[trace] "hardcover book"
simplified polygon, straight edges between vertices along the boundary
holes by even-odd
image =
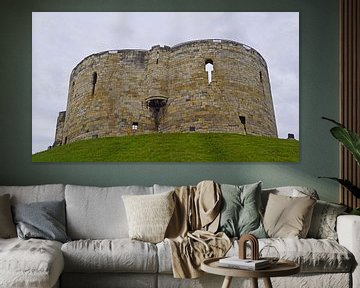
[[[224,258],[219,260],[219,265],[223,267],[235,268],[239,269],[256,270],[268,268],[271,264],[270,260],[264,259],[255,260],[249,259],[241,259],[237,256],[232,256],[234,257]]]

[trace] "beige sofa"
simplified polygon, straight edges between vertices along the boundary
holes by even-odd
[[[53,184],[49,185],[25,186],[0,186],[0,195],[11,194],[11,204],[37,202],[66,200],[66,222],[67,234],[73,240],[64,244],[55,241],[35,239],[23,240],[17,238],[0,239],[0,288],[21,287],[107,287],[167,287],[221,287],[222,277],[207,274],[197,279],[174,279],[172,275],[171,250],[166,240],[156,244],[129,239],[125,208],[122,199],[123,195],[134,195],[155,194],[169,191],[175,187],[155,185],[151,187],[136,186],[98,187]],[[270,244],[276,247],[281,257],[299,262],[302,272],[294,276],[273,278],[273,287],[360,287],[360,271],[357,264],[360,259],[360,216],[342,215],[337,218],[338,241],[327,239],[318,239],[272,238],[260,239],[260,247]],[[294,191],[293,187],[262,190],[263,201],[265,205],[268,193],[287,195],[293,195]],[[242,279],[234,279],[233,288],[240,284],[249,285],[250,281]],[[227,255],[237,254],[237,243],[236,240]],[[305,189],[316,196],[316,191],[297,186],[297,190]]]

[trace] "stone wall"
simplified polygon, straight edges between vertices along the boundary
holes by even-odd
[[[89,139],[98,137],[117,136],[159,132],[231,132],[243,134],[277,137],[277,131],[267,65],[261,55],[250,47],[233,41],[223,40],[199,40],[179,44],[172,47],[155,46],[148,50],[116,50],[90,55],[77,65],[71,73],[66,114],[65,120],[59,117],[54,145],[61,145],[81,139]],[[211,83],[204,68],[207,63],[212,64]]]
[[[56,132],[55,139],[53,146],[57,146],[62,144],[63,138],[64,126],[66,114],[66,111],[60,111],[57,120]]]

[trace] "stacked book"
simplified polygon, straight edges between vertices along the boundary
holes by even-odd
[[[241,259],[237,256],[227,258],[223,258],[219,260],[219,266],[231,268],[243,269],[250,270],[256,270],[263,269],[267,268],[271,266],[271,262],[269,260],[265,259],[254,260],[248,259]]]

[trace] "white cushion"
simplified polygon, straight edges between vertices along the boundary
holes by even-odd
[[[16,238],[10,239],[0,239],[0,287],[4,287],[21,288],[25,287],[29,288],[34,287],[39,288],[46,287],[46,288],[54,286],[63,270],[64,264],[64,260],[61,251],[61,243],[54,241],[36,239],[24,240]]]
[[[129,228],[129,238],[154,243],[162,241],[174,211],[175,203],[173,195],[174,191],[162,193],[152,195],[124,195],[123,197]]]
[[[126,195],[130,194],[134,195],[153,194],[153,187],[132,186],[102,187],[67,185],[65,189],[65,193],[68,236],[72,239],[105,239],[128,238],[128,227],[124,205],[122,199],[122,195]]]
[[[106,239],[102,240],[81,240],[68,242],[63,245],[61,249],[64,255],[66,272],[120,272],[143,273],[155,273],[158,267],[157,262],[157,255],[156,246],[150,243],[127,239]]]

